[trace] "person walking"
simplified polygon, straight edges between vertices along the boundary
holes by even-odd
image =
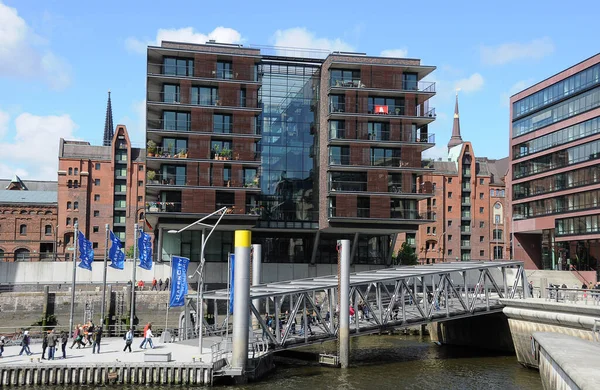
[[[103,331],[101,326],[96,328],[93,334],[92,353],[96,353],[96,349],[98,354],[100,353],[100,345]]]
[[[77,339],[79,335],[80,331],[81,324],[78,324],[74,331],[73,336],[73,341],[71,346],[70,347],[71,350],[77,343]]]
[[[145,349],[144,347],[147,341],[146,338],[146,334],[148,329],[151,325],[151,323],[147,323],[143,330],[143,331],[142,335],[143,339],[140,345],[140,349],[144,348]]]
[[[0,358],[4,357],[2,356],[4,351],[5,341],[5,336],[1,336],[0,339]]]
[[[170,278],[168,276],[165,280],[165,285],[164,289],[165,291],[169,289]]]
[[[65,359],[66,359],[66,349],[68,341],[68,334],[66,331],[62,331],[60,335],[61,346],[62,352],[62,358]]]
[[[55,354],[55,349],[57,341],[57,339],[56,335],[53,330],[51,330],[48,335],[47,346],[48,344],[48,360],[54,360]]]
[[[23,338],[21,342],[22,349],[21,350],[19,354],[20,357],[23,353],[24,352],[28,355],[32,355],[32,354],[29,347],[30,341],[29,333],[28,331],[24,331]]]
[[[153,276],[152,285],[151,291],[157,291],[157,286],[158,282],[157,281]]]
[[[42,337],[42,355],[41,359],[46,361],[46,357],[45,356],[48,345],[48,335],[49,331],[47,332],[43,332]]]
[[[152,330],[152,326],[149,322],[148,328],[145,334],[145,339],[148,344],[149,344],[151,349],[154,349],[152,338],[153,337]],[[144,349],[146,349],[145,347]]]
[[[133,341],[133,329],[130,328],[126,334],[125,337],[125,346],[123,350],[125,353],[128,348],[129,352],[132,352],[131,346]]]
[[[158,291],[162,291],[163,281],[161,277],[158,282]]]

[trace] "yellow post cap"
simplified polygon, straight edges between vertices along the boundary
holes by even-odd
[[[235,232],[235,236],[234,243],[235,247],[250,247],[251,245],[251,231],[247,230],[236,230]]]

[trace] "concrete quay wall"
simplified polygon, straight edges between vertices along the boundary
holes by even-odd
[[[507,316],[514,347],[518,361],[523,365],[538,369],[540,364],[532,353],[532,342],[533,334],[537,332],[548,332],[566,335],[589,341],[593,341],[593,328],[596,319],[600,319],[600,306],[549,302],[542,299],[512,300],[508,299],[500,299],[505,306],[503,313]]]

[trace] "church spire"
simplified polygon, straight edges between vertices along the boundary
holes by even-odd
[[[453,125],[452,134],[451,138],[448,144],[448,150],[455,146],[463,143],[460,131],[459,109],[458,106],[458,90],[457,88],[456,95],[455,108]]]
[[[111,97],[110,95],[111,93],[109,89],[108,93],[108,97],[106,113],[105,122],[104,132],[103,145],[106,146],[111,146],[114,133],[113,119],[112,112]]]

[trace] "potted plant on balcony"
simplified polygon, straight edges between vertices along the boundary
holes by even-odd
[[[220,147],[217,145],[216,144],[213,148],[212,153],[214,153],[214,159],[216,160],[220,160]]]
[[[151,184],[155,184],[155,176],[156,174],[154,170],[148,170],[147,173],[147,182]]]
[[[179,158],[187,158],[187,150],[185,149],[181,149],[178,154],[179,156]]]
[[[155,154],[157,150],[157,145],[153,140],[149,140],[147,143],[147,153],[148,157],[154,157]]]
[[[232,152],[229,148],[223,148],[223,149],[220,154],[223,159],[226,160],[231,160]]]

